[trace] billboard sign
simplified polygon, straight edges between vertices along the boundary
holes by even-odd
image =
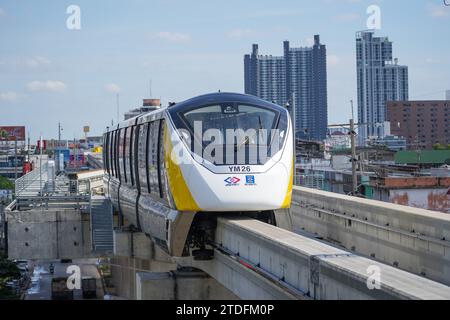
[[[0,141],[25,141],[25,126],[0,126]]]

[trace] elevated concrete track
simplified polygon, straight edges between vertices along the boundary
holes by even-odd
[[[242,299],[450,299],[450,287],[373,260],[359,256],[313,239],[306,237],[248,218],[219,218],[215,238],[216,247],[215,258],[211,261],[195,261],[191,259],[179,259],[179,265],[195,267],[205,271]]]
[[[306,232],[338,245],[347,250],[385,263],[445,284],[450,285],[450,215],[438,212],[338,194],[300,187],[294,187],[291,215],[294,231],[299,233]]]

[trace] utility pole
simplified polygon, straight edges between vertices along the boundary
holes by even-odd
[[[357,170],[358,158],[356,150],[356,126],[360,126],[362,124],[355,124],[353,116],[353,100],[351,100],[352,116],[349,124],[341,124],[329,125],[328,128],[334,127],[338,127],[348,129],[349,127],[349,131],[351,146],[351,159],[350,159],[352,166],[352,187],[351,194],[355,196],[359,195],[358,188],[358,181]]]
[[[357,195],[358,193],[358,189],[357,184],[358,186],[357,175],[357,171],[356,169],[357,165],[356,144],[356,134],[355,130],[354,119],[350,119],[350,127],[351,143],[351,147],[352,175],[352,195]]]
[[[150,94],[149,98],[152,98],[152,81],[150,78],[149,83],[149,94]]]
[[[30,133],[28,133],[28,141],[27,156],[27,160],[30,164],[31,163],[30,156]]]
[[[356,154],[356,136],[355,125],[355,121],[353,113],[353,100],[350,100],[350,104],[352,108],[352,117],[350,120],[350,139],[352,151],[352,195],[356,196],[357,194],[358,196],[358,176],[356,170],[356,165],[358,161]]]
[[[352,173],[352,195],[357,196],[358,192],[357,167],[356,142],[356,136],[355,125],[353,117],[353,100],[351,100],[352,115],[352,119],[350,119],[350,125],[351,147],[351,151]]]
[[[61,130],[62,132],[61,124],[62,123],[58,122],[58,147],[60,146],[61,138]]]

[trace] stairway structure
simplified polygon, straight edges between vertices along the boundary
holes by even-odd
[[[94,253],[109,254],[113,254],[113,211],[111,202],[103,196],[92,196],[90,209],[91,217],[92,243],[92,248]]]

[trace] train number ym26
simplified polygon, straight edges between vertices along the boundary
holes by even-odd
[[[245,173],[250,173],[251,171],[251,167],[249,166],[229,166],[229,168],[230,172],[235,173],[240,173],[238,172]]]

